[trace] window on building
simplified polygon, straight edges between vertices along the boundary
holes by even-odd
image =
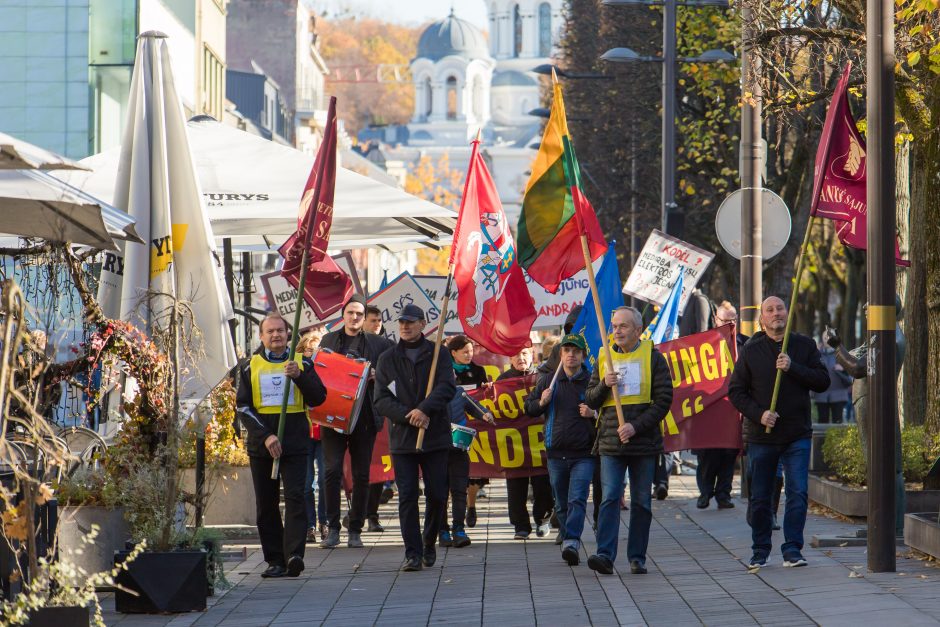
[[[223,116],[225,85],[225,67],[221,60],[212,51],[209,47],[204,47],[203,63],[202,106],[203,112],[221,121]]]
[[[425,119],[429,118],[433,111],[433,91],[430,76],[424,79],[424,115]]]
[[[539,37],[539,56],[548,58],[551,54],[552,40],[551,15],[551,6],[548,2],[544,2],[539,5],[538,19]]]
[[[446,95],[447,109],[446,118],[449,120],[456,120],[457,118],[458,103],[457,84],[457,79],[451,75],[446,82]]]
[[[520,12],[520,8],[518,4],[515,4],[513,12],[513,57],[519,57],[522,50],[522,39],[523,35],[522,20]]]

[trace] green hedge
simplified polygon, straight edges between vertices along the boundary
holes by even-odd
[[[845,483],[857,485],[865,485],[867,480],[867,470],[858,435],[858,429],[855,424],[842,428],[832,428],[827,431],[822,450],[824,459],[836,476]],[[918,483],[923,481],[928,470],[940,454],[940,434],[929,434],[923,426],[906,426],[902,432],[902,465],[906,482]]]

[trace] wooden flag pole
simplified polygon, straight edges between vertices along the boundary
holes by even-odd
[[[591,260],[588,242],[586,234],[582,232],[580,236],[581,245],[589,282],[590,290],[594,304],[598,327],[599,330],[602,335],[602,350],[608,372],[614,372],[613,363],[607,339],[604,335],[606,328],[604,324],[600,299],[593,267]],[[619,427],[623,426],[625,422],[623,410],[620,404],[620,398],[618,386],[614,385],[611,389],[614,398]]]
[[[816,217],[812,214],[809,219],[800,252],[789,305],[786,325],[780,353],[786,353],[793,323],[795,307],[795,303],[803,269],[811,231]],[[778,369],[776,373],[775,381],[769,411],[774,412],[777,404],[783,371]],[[765,433],[770,433],[772,429],[770,426],[765,426]]]
[[[323,176],[328,155],[324,155],[320,161],[317,173],[317,183],[314,192],[311,205],[307,209],[308,214],[304,216],[304,220],[308,223],[305,235],[298,287],[298,297],[295,306],[295,312],[288,358],[288,363],[294,360],[299,339],[299,329],[304,298],[305,285],[309,259],[309,249],[313,231],[312,221],[318,210],[322,187]],[[288,401],[293,382],[285,386],[282,401],[278,424],[277,435],[278,442],[282,443],[284,436]],[[278,480],[280,458],[274,458],[272,468],[271,480]],[[335,121],[335,95],[331,100],[331,109],[334,113]],[[328,128],[326,132],[335,132],[335,129]]]
[[[453,263],[449,263],[448,274],[439,322],[434,345],[434,349],[430,371],[426,389],[426,397],[431,394],[438,365],[439,359],[440,348],[442,344],[445,324],[449,306],[449,296],[452,285],[454,269]],[[416,450],[422,450],[426,429],[425,427],[420,427],[418,433],[416,443]]]

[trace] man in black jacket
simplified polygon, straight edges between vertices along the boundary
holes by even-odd
[[[417,571],[434,565],[436,558],[435,543],[444,518],[447,495],[447,463],[452,441],[447,406],[456,393],[455,376],[445,347],[438,350],[438,362],[430,392],[427,394],[435,345],[422,336],[426,323],[424,311],[411,303],[403,308],[399,317],[399,343],[379,357],[375,375],[375,412],[388,418],[390,449],[399,495],[399,519],[406,552],[402,571]],[[418,492],[419,467],[424,481],[426,508],[423,535],[419,521]],[[419,428],[426,428],[422,450],[416,449]]]
[[[590,375],[582,366],[588,350],[582,335],[570,334],[562,338],[560,360],[562,368],[555,374],[545,373],[541,375],[535,388],[525,401],[525,414],[535,417],[546,414],[544,430],[548,467],[562,538],[562,557],[570,567],[580,563],[581,536],[585,519],[586,503],[596,461],[592,451],[595,436],[594,423],[595,412],[583,402]]]
[[[329,531],[327,536],[320,544],[321,548],[333,548],[339,545],[341,492],[345,453],[349,450],[353,485],[349,518],[348,547],[360,549],[363,545],[360,537],[367,511],[369,492],[369,475],[373,448],[379,426],[373,410],[373,381],[366,386],[365,397],[360,406],[358,419],[352,433],[345,433],[326,427],[321,429],[325,469],[325,508]],[[341,328],[325,335],[320,342],[320,349],[329,349],[336,353],[356,359],[364,359],[374,365],[378,360],[379,356],[391,347],[391,342],[377,335],[364,332],[363,327],[366,309],[365,299],[356,293],[345,303],[342,310],[343,324]]]
[[[782,299],[772,296],[761,303],[760,322],[763,329],[748,340],[738,358],[729,386],[729,399],[744,416],[744,439],[747,445],[751,481],[750,498],[753,554],[748,567],[756,570],[767,564],[771,548],[772,522],[771,500],[778,462],[782,461],[785,475],[786,507],[783,526],[785,541],[781,547],[785,566],[794,567],[805,566],[806,562],[801,553],[808,502],[808,470],[812,432],[809,390],[820,392],[830,387],[830,379],[815,342],[811,338],[791,332],[787,353],[781,352],[787,317],[787,308]],[[783,371],[776,410],[769,411],[777,370]]]
[[[593,409],[600,410],[599,431],[594,451],[601,456],[601,474],[603,496],[597,528],[597,553],[589,558],[588,567],[603,574],[613,574],[613,562],[616,558],[620,523],[620,500],[623,493],[625,472],[630,472],[630,518],[627,550],[632,574],[643,574],[647,572],[645,565],[652,514],[652,486],[657,457],[664,451],[660,424],[670,410],[673,394],[672,380],[666,361],[649,340],[640,340],[643,327],[641,314],[633,307],[618,307],[611,316],[614,344],[610,347],[614,368],[608,372],[606,359],[602,356],[588,386],[585,403]],[[619,426],[612,389],[617,385],[625,423]]]
[[[308,520],[304,500],[304,482],[306,478],[309,431],[305,408],[321,405],[326,400],[326,391],[311,362],[298,354],[293,361],[289,361],[287,321],[277,315],[268,315],[259,326],[261,346],[249,362],[241,367],[236,403],[238,415],[247,432],[247,448],[255,495],[258,531],[265,561],[269,564],[262,577],[298,576],[304,568],[303,560]],[[288,378],[292,387],[288,404],[283,443],[277,436],[284,386]],[[285,512],[283,525],[279,508],[279,481],[271,478],[274,458],[280,458],[280,476],[283,481]]]

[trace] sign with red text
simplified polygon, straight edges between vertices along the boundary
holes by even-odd
[[[681,271],[683,275],[682,293],[679,304],[680,315],[685,308],[691,293],[714,257],[714,253],[705,250],[654,229],[649,236],[622,290],[624,294],[634,296],[659,306],[663,306]]]

